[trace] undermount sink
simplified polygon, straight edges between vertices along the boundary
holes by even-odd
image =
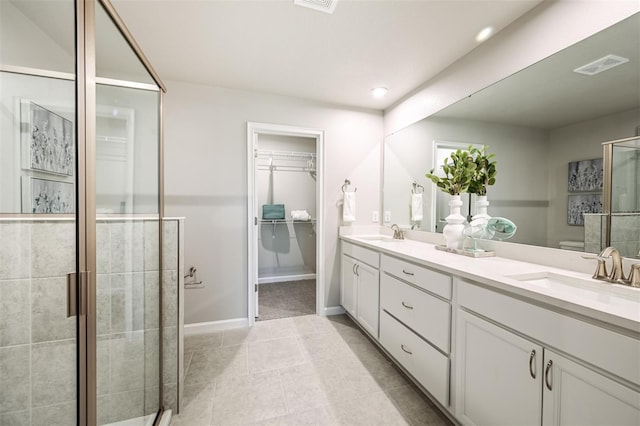
[[[638,307],[640,304],[640,289],[626,286],[613,284],[592,279],[584,279],[576,277],[563,275],[546,271],[535,273],[511,275],[506,277],[534,285],[538,287],[551,290],[560,296],[566,296],[569,301],[572,298],[580,298],[602,303],[614,304],[621,306]]]
[[[405,240],[398,239],[394,239],[391,237],[386,236],[382,235],[364,235],[362,236],[355,236],[358,238],[367,241],[389,242],[401,242]]]

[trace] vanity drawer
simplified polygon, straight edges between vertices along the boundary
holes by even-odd
[[[353,244],[343,241],[342,242],[342,253],[372,266],[377,269],[379,268],[379,253],[375,251]]]
[[[380,341],[384,348],[427,390],[445,407],[449,405],[449,359],[385,312],[381,312],[380,321]]]
[[[452,279],[450,275],[434,271],[430,269],[386,255],[382,255],[381,264],[383,271],[389,274],[404,280],[428,291],[450,300],[452,293]]]
[[[450,337],[451,307],[449,303],[385,274],[381,279],[380,299],[382,308],[394,316],[418,334],[445,352],[450,352]]]

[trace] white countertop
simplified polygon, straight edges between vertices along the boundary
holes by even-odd
[[[499,257],[474,258],[438,250],[431,244],[407,239],[400,242],[388,242],[367,239],[372,235],[340,235],[341,239],[435,269],[474,281],[509,294],[529,299],[533,302],[576,314],[629,330],[640,335],[640,288],[611,284],[592,279],[591,275],[548,266]],[[569,291],[565,288],[544,287],[531,282],[518,280],[510,277],[516,275],[548,273],[587,281],[583,292],[578,286],[574,291]]]

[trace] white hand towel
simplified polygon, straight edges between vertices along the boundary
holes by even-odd
[[[411,217],[412,221],[419,221],[423,220],[423,200],[422,193],[413,193],[411,199],[411,211],[412,215]]]
[[[343,222],[354,222],[356,219],[356,203],[355,192],[348,191],[344,193],[343,202]]]
[[[305,210],[292,210],[291,212],[291,216],[292,220],[297,221],[307,221],[311,220],[311,215]]]

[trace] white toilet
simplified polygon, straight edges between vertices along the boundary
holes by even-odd
[[[562,249],[575,251],[584,252],[584,241],[560,241],[558,246]]]

